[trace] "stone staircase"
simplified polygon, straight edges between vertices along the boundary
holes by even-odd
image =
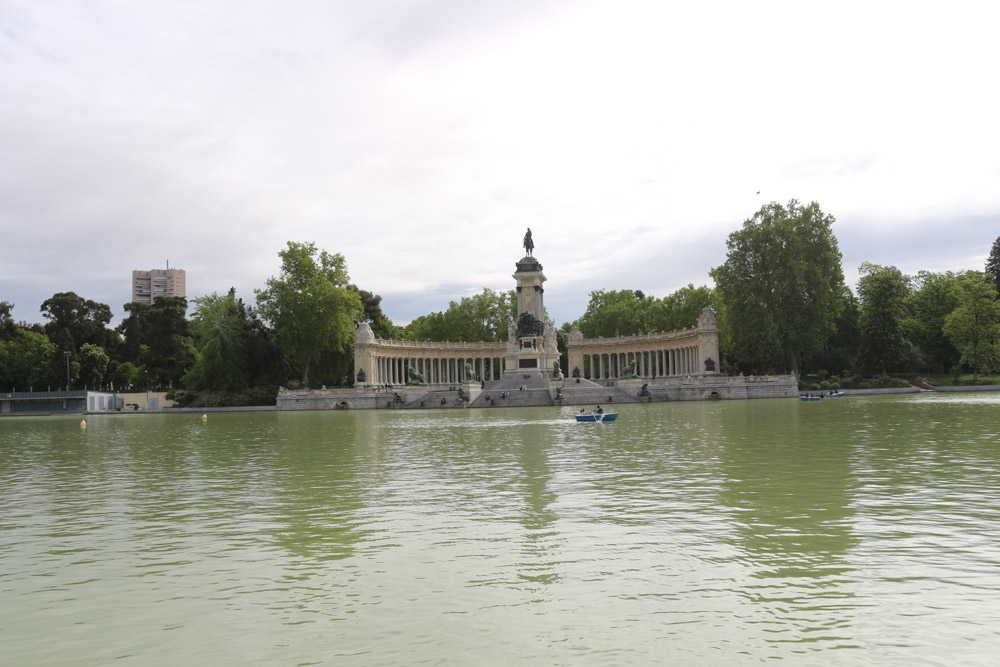
[[[636,403],[642,401],[617,386],[607,386],[582,378],[568,378],[562,390],[563,402],[568,405],[603,405],[619,403]]]

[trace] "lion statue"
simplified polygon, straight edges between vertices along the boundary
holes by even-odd
[[[474,368],[472,362],[465,362],[465,382],[472,382],[476,381],[476,376]]]
[[[559,361],[554,361],[553,364],[551,379],[556,380],[563,379],[563,375],[561,370],[561,366]]]
[[[422,386],[425,381],[424,375],[418,372],[412,367],[408,367],[407,370],[408,379],[405,385],[412,386]]]
[[[637,379],[638,377],[635,371],[636,369],[636,361],[632,359],[628,364],[624,366],[620,375],[620,379]]]

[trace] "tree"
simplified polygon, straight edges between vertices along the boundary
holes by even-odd
[[[44,302],[40,309],[44,318],[49,320],[45,326],[46,333],[54,342],[61,330],[68,330],[77,346],[89,343],[105,348],[113,341],[113,332],[106,327],[112,318],[112,311],[108,305],[84,299],[73,292],[64,292],[55,294]]]
[[[907,307],[910,315],[904,324],[908,340],[919,350],[928,370],[935,372],[947,372],[959,362],[960,355],[943,331],[945,319],[958,305],[955,286],[962,276],[951,272],[943,273],[934,273],[921,270],[913,280],[913,287]]]
[[[53,365],[56,359],[56,347],[44,334],[19,328],[9,340],[0,340],[0,387],[6,390],[16,388],[24,390],[34,387],[40,388],[51,384]],[[65,365],[65,358],[60,355],[58,360]]]
[[[789,369],[797,375],[800,363],[821,350],[835,330],[835,322],[843,307],[844,286],[840,251],[832,230],[833,216],[823,213],[815,201],[804,207],[794,199],[786,206],[773,202],[765,205],[727,239],[727,261],[710,272],[716,283],[716,301],[731,356],[750,367],[765,370]]]
[[[198,391],[205,390],[235,392],[248,387],[246,331],[234,290],[222,298],[215,293],[192,300],[195,304],[191,327],[198,338],[197,347],[199,352],[195,363],[184,377],[184,384],[187,388]]]
[[[989,274],[970,274],[960,279],[955,286],[958,307],[945,318],[944,332],[961,354],[960,362],[973,368],[974,379],[977,383],[980,370],[991,370],[996,368],[1000,359],[1000,305],[997,301],[997,290]]]
[[[460,342],[487,342],[506,341],[508,332],[507,323],[516,319],[516,293],[512,290],[500,292],[484,288],[482,293],[462,298],[459,302],[452,301],[446,311],[433,313],[417,318],[404,328],[403,337],[407,340],[451,341]]]
[[[91,343],[86,343],[81,346],[77,359],[80,366],[80,380],[86,387],[98,388],[103,385],[110,360],[106,352],[100,347]]]
[[[904,359],[909,345],[904,333],[904,322],[907,316],[907,301],[911,290],[909,278],[893,266],[884,266],[863,262],[859,270],[861,277],[858,282],[858,296],[860,305],[859,322],[861,335],[859,357],[863,363],[872,368],[880,368],[882,377],[886,375],[888,368],[898,365]]]
[[[185,297],[157,297],[152,304],[129,303],[124,306],[129,315],[118,328],[124,336],[125,359],[135,364],[143,364],[153,384],[173,386],[195,362],[196,353],[186,317],[187,301]]]
[[[583,335],[587,338],[629,336],[648,332],[651,308],[655,305],[651,300],[647,300],[641,291],[625,290],[597,290],[591,292],[587,309],[577,322]]]
[[[698,319],[705,307],[714,307],[714,298],[713,291],[705,286],[695,287],[690,284],[677,290],[659,301],[653,309],[649,317],[649,324],[646,333],[652,333],[658,331],[673,331],[695,326]]]
[[[358,292],[348,289],[348,276],[346,262],[342,255],[319,251],[313,243],[288,242],[286,249],[279,252],[281,260],[281,276],[268,278],[265,289],[255,290],[260,316],[274,327],[277,342],[288,359],[301,370],[301,383],[307,386],[310,365],[328,351],[343,355],[349,351],[353,340],[354,322],[364,316],[364,312]]]
[[[362,289],[352,284],[347,287],[359,294],[364,311],[364,319],[369,323],[376,338],[391,339],[397,336],[397,329],[390,319],[382,312],[381,303],[382,297]]]
[[[12,340],[18,328],[12,317],[12,311],[15,304],[5,301],[0,301],[0,340]]]
[[[1000,236],[993,243],[992,248],[985,266],[985,271],[990,277],[999,294],[1000,292]]]
[[[839,374],[845,370],[849,371],[855,367],[855,360],[861,345],[860,322],[860,306],[857,297],[845,286],[842,296],[844,307],[834,322],[835,332],[828,340],[823,349],[812,356],[809,362],[809,369],[826,370],[832,374]]]

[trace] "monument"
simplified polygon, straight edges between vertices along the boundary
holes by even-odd
[[[517,322],[510,324],[508,330],[507,353],[504,358],[504,373],[508,375],[539,373],[548,376],[559,360],[554,322],[546,321],[544,307],[544,283],[546,279],[541,263],[533,256],[534,245],[531,231],[529,227],[523,239],[525,256],[517,262],[513,277],[516,282],[517,308]]]

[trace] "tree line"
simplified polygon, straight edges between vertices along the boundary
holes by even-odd
[[[488,290],[451,302],[446,310],[418,317],[405,326],[394,325],[381,309],[381,297],[351,284],[345,258],[307,243],[290,242],[279,252],[280,274],[269,278],[250,306],[232,290],[191,299],[191,318],[185,297],[159,297],[151,304],[125,303],[123,321],[112,330],[110,307],[64,291],[41,304],[44,325],[12,321],[13,304],[0,300],[0,389],[83,387],[115,389],[171,388],[181,405],[241,405],[273,402],[278,386],[301,387],[353,383],[353,333],[360,321],[368,322],[378,338],[438,341],[506,341],[507,323],[516,317],[516,292]],[[660,298],[632,289],[592,291],[585,314],[559,329],[559,346],[564,355],[568,330],[576,324],[586,337],[612,337],[676,330],[694,326],[703,308],[710,306],[718,312],[722,371],[733,373],[813,372],[873,375],[996,371],[1000,366],[1000,237],[993,244],[985,270],[923,271],[909,277],[895,267],[863,262],[853,291],[845,281],[832,218],[815,201],[805,206],[793,199],[786,205],[771,201],[728,236],[726,262],[710,271],[716,287],[689,285]]]

